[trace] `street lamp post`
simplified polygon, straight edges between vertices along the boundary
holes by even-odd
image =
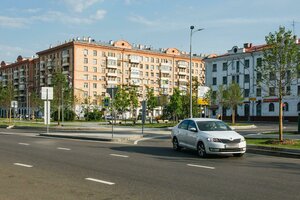
[[[193,33],[204,30],[203,28],[198,29],[194,30],[195,27],[194,26],[190,26],[191,31],[190,32],[190,118],[194,117],[193,116],[193,112],[192,97],[192,37]]]

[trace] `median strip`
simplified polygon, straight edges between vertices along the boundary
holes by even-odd
[[[112,156],[119,157],[128,158],[129,156],[117,154],[109,154]]]
[[[34,166],[20,163],[14,163],[14,165],[19,166],[30,168]]]
[[[202,168],[209,169],[215,169],[215,167],[205,166],[201,165],[187,164],[187,166],[194,167]]]
[[[114,185],[115,183],[110,182],[97,179],[91,178],[85,178],[85,180],[87,180],[91,181],[105,184],[110,185]]]

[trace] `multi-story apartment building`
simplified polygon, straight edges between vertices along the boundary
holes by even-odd
[[[39,92],[41,87],[48,86],[52,86],[52,77],[54,69],[61,69],[74,89],[74,95],[78,99],[82,100],[88,98],[92,104],[98,104],[99,96],[108,96],[107,92],[107,88],[122,86],[135,86],[138,90],[140,101],[146,94],[146,87],[153,88],[155,95],[163,94],[168,95],[172,94],[175,87],[183,91],[187,91],[187,87],[189,84],[189,53],[181,52],[175,48],[162,49],[156,50],[151,47],[143,45],[135,45],[123,40],[112,42],[98,42],[90,38],[76,38],[45,50],[37,52],[38,60],[33,64],[34,84],[34,88]],[[200,84],[204,85],[205,75],[204,63],[201,56],[193,55],[192,60],[192,76],[197,78]]]
[[[18,113],[24,116],[29,114],[29,109],[30,105],[29,98],[30,100],[30,95],[34,90],[36,84],[34,80],[34,72],[35,66],[38,61],[38,58],[23,58],[22,56],[18,56],[16,62],[12,63],[7,63],[3,61],[1,62],[0,73],[0,82],[4,87],[11,83],[14,88],[14,92],[15,98],[18,102]],[[7,112],[5,108],[0,108],[0,116],[6,116],[6,112]]]
[[[241,49],[235,46],[225,54],[205,59],[206,75],[206,85],[212,88],[214,95],[217,93],[219,85],[223,85],[227,86],[233,82],[238,83],[243,92],[244,98],[244,103],[238,107],[236,115],[237,114],[240,119],[244,118],[246,120],[278,120],[279,105],[278,100],[273,88],[265,85],[259,86],[258,81],[260,79],[259,74],[256,70],[257,66],[262,64],[263,53],[262,50],[267,45],[262,45],[254,46],[250,43],[246,43]],[[294,120],[300,111],[300,76],[287,89],[290,90],[289,95],[283,97],[284,107],[284,114],[285,119]],[[221,114],[224,116],[231,116],[231,111],[221,106],[213,105],[211,108],[212,117]]]

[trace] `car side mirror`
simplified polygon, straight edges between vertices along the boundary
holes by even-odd
[[[197,129],[195,127],[191,127],[190,129],[189,127],[189,131],[196,132],[197,132]]]

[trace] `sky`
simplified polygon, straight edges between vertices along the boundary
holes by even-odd
[[[14,62],[19,54],[25,57],[30,57],[39,51],[47,49],[50,45],[54,45],[76,37],[90,36],[97,41],[114,41],[123,39],[132,44],[140,44],[151,46],[155,49],[174,47],[182,51],[189,52],[190,36],[190,26],[195,25],[195,29],[204,28],[204,30],[194,33],[192,39],[193,53],[202,54],[224,54],[235,45],[241,47],[244,43],[263,44],[265,36],[278,30],[279,26],[284,26],[289,30],[293,30],[292,22],[295,21],[295,34],[300,36],[300,14],[299,10],[300,0],[1,0],[0,5],[0,60]]]

